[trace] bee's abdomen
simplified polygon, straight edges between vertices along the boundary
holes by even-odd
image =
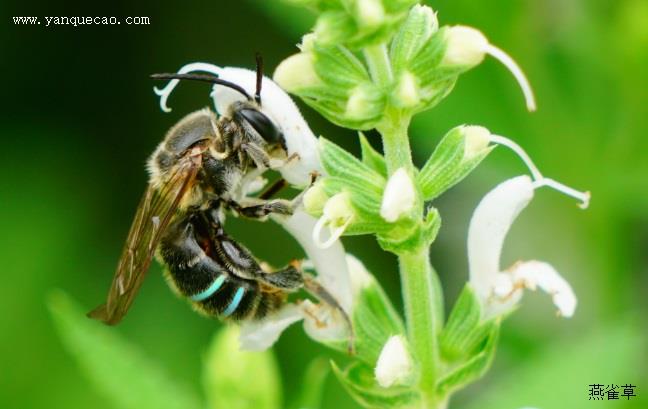
[[[208,315],[235,321],[262,318],[282,305],[285,297],[281,292],[272,292],[262,291],[261,286],[257,281],[244,279],[234,275],[206,254],[196,241],[192,224],[185,221],[173,226],[162,240],[160,246],[160,254],[168,269],[168,278],[171,286],[175,288],[180,295],[189,299],[196,309]]]

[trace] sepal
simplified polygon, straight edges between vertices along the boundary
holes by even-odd
[[[371,368],[358,362],[352,363],[343,370],[338,367],[334,362],[330,362],[336,376],[350,395],[363,407],[370,408],[382,408],[386,409],[419,407],[420,403],[420,396],[418,392],[409,388],[401,387],[382,388],[376,382]]]
[[[494,147],[488,146],[488,133],[483,133],[484,127],[459,126],[449,131],[438,144],[433,153],[419,173],[418,182],[421,187],[425,201],[434,199],[462,180],[475,169]]]

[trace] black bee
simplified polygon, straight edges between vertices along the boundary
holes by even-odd
[[[261,111],[262,68],[258,60],[256,94],[252,97],[238,85],[208,75],[159,74],[152,77],[159,79],[189,79],[206,81],[231,88],[245,96],[246,100],[233,103],[219,118],[207,108],[188,115],[172,127],[148,161],[149,185],[139,206],[119,262],[106,302],[87,314],[108,324],[116,324],[124,317],[138,292],[155,253],[167,268],[166,274],[171,287],[190,300],[195,308],[209,315],[232,320],[260,319],[284,304],[287,294],[304,287],[314,295],[338,309],[349,320],[334,298],[311,278],[303,275],[296,262],[276,272],[265,272],[247,249],[230,238],[223,229],[224,214],[228,210],[250,218],[264,218],[271,213],[291,215],[294,203],[284,200],[268,200],[269,194],[263,195],[254,203],[241,204],[239,191],[246,175],[299,158],[288,157],[285,141],[280,128]]]

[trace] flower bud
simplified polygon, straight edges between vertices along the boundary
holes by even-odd
[[[410,72],[403,72],[400,77],[400,79],[394,91],[392,100],[395,105],[402,108],[412,108],[420,103],[419,91],[418,90],[416,78]]]
[[[377,381],[381,387],[386,388],[393,386],[406,384],[412,378],[413,370],[412,360],[406,346],[406,339],[401,335],[390,337],[384,346],[381,352],[376,365],[374,373]]]
[[[486,128],[475,126],[459,126],[448,132],[439,143],[435,150],[422,169],[418,177],[418,182],[421,187],[425,200],[432,200],[467,176],[485,157],[493,148],[489,147],[490,133]]]
[[[356,5],[356,19],[359,25],[365,27],[371,27],[380,25],[385,19],[385,11],[380,1],[378,0],[357,0]]]
[[[316,224],[313,230],[313,240],[319,248],[325,249],[333,245],[336,241],[344,232],[354,219],[356,215],[355,211],[350,200],[349,194],[345,192],[341,192],[330,198],[326,203],[323,209],[323,214]],[[321,241],[322,230],[325,226],[329,226],[330,236],[326,241]]]
[[[289,92],[296,92],[300,90],[306,89],[322,85],[322,81],[318,76],[315,70],[312,53],[308,52],[303,52],[291,56],[281,62],[274,72],[273,79],[285,90]]]
[[[440,65],[451,66],[467,66],[471,67],[477,65],[482,62],[486,54],[486,48],[489,43],[485,36],[479,31],[473,28],[465,26],[453,26],[448,29],[446,35],[447,46],[446,47],[446,52]]]
[[[413,209],[416,202],[416,191],[413,183],[405,168],[400,168],[389,178],[384,191],[380,214],[387,222],[394,223],[401,217],[407,214]]]
[[[329,198],[324,188],[321,183],[317,183],[309,188],[306,192],[303,198],[303,204],[306,211],[310,214],[314,216],[320,216],[323,212],[324,207]]]
[[[465,137],[464,148],[464,155],[463,160],[466,161],[470,160],[483,152],[487,149],[490,142],[491,133],[487,128],[479,126],[465,126],[463,129]]]

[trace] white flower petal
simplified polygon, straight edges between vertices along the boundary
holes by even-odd
[[[339,341],[348,339],[350,333],[348,324],[339,310],[323,302],[315,304],[309,300],[305,300],[298,305],[304,318],[304,328],[306,333],[312,338],[318,341],[323,342]]]
[[[548,263],[536,261],[529,261],[515,264],[509,271],[512,276],[514,281],[524,285],[527,289],[535,290],[536,286],[552,296],[553,302],[558,309],[559,315],[568,318],[573,316],[577,303],[576,297],[569,283]]]
[[[286,304],[284,307],[260,321],[248,321],[242,324],[239,339],[241,350],[254,351],[261,351],[269,348],[277,341],[281,334],[287,327],[304,318],[301,311],[295,304]]]
[[[406,214],[412,210],[414,206],[416,198],[416,192],[412,181],[405,168],[399,168],[389,179],[385,188],[382,201],[380,214],[385,220],[391,223],[395,222],[402,216]]]
[[[519,176],[503,182],[487,194],[478,205],[471,219],[468,235],[468,253],[470,277],[470,283],[485,306],[492,293],[493,285],[500,270],[500,258],[505,237],[511,225],[518,215],[528,204],[533,197],[534,188],[531,179],[527,176]]]
[[[380,354],[374,371],[375,377],[379,385],[385,388],[405,383],[411,377],[413,367],[411,357],[407,349],[405,338],[401,335],[390,337],[384,346]]]
[[[312,232],[318,220],[299,209],[291,217],[272,216],[273,220],[281,224],[298,242],[304,250],[308,258],[313,264],[318,274],[318,280],[324,288],[332,294],[346,312],[350,312],[352,307],[352,298],[351,285],[345,251],[340,241],[335,241],[330,247],[323,249],[317,246],[312,237]]]
[[[261,93],[262,111],[271,118],[280,126],[285,138],[289,156],[295,153],[299,154],[299,160],[295,160],[279,170],[282,175],[290,184],[302,187],[310,184],[312,172],[324,173],[319,160],[317,145],[317,139],[303,118],[294,102],[276,83],[269,78],[264,76]],[[250,95],[254,94],[256,86],[256,71],[240,68],[226,67],[220,71],[220,78],[237,84],[244,88]],[[216,85],[212,94],[216,108],[220,113],[224,112],[231,103],[238,100],[245,100],[241,94],[227,87]]]

